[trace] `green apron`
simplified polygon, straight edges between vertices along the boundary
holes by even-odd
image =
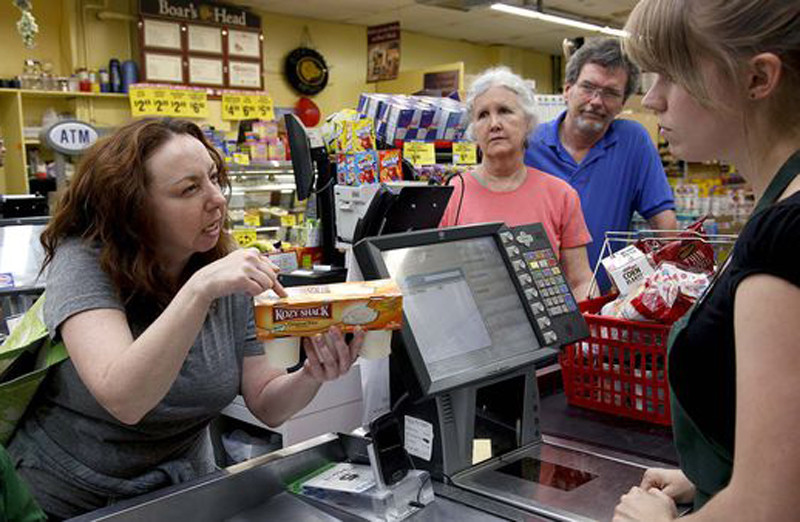
[[[718,491],[727,485],[731,476],[733,464],[733,457],[732,453],[702,432],[680,403],[675,393],[671,391],[671,408],[674,440],[680,457],[681,467],[688,478],[694,483],[696,490],[694,510],[698,510]],[[771,182],[755,208],[753,215],[757,214],[777,201],[780,196],[800,171],[800,150],[784,164]],[[689,322],[694,311],[710,293],[719,277],[726,269],[733,255],[731,254],[706,291],[689,311],[672,326],[668,343],[668,351],[671,351],[674,344]]]

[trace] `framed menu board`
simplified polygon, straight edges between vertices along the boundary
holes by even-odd
[[[222,40],[223,38],[222,29],[217,27],[194,24],[187,24],[187,31],[188,35],[187,48],[188,52],[193,53],[223,54]]]
[[[261,47],[260,34],[254,32],[250,32],[234,30],[230,30],[228,34],[228,52],[229,56],[257,58],[261,58]]]
[[[140,19],[138,25],[141,47],[142,81],[176,83],[201,87],[263,90],[263,37],[260,18],[243,8],[204,0],[139,0]]]

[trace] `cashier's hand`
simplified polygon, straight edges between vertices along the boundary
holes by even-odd
[[[319,334],[303,340],[305,352],[307,356],[302,371],[319,383],[334,380],[347,373],[353,363],[358,357],[364,341],[364,332],[359,328],[355,330],[354,337],[348,346],[340,329],[332,326],[325,334]]]
[[[694,485],[681,470],[677,469],[653,468],[649,468],[644,473],[640,487],[646,491],[652,488],[657,488],[671,498],[678,504],[686,504],[691,503],[694,499],[696,490]]]
[[[676,505],[672,499],[659,489],[653,488],[646,490],[636,486],[627,493],[621,496],[620,502],[615,509],[613,522],[662,522],[671,521],[678,518]]]

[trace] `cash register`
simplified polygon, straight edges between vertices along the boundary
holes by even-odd
[[[392,337],[391,367],[393,412],[403,426],[405,445],[416,467],[429,470],[435,479],[557,521],[610,519],[620,496],[641,479],[643,468],[617,459],[543,440],[539,427],[539,399],[534,369],[555,359],[560,346],[588,336],[588,330],[541,224],[510,228],[501,222],[365,238],[354,247],[356,259],[366,279],[392,277],[399,283],[404,295],[404,327]],[[486,451],[480,462],[474,453],[478,440]]]

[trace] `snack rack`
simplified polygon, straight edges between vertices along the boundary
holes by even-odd
[[[671,418],[667,372],[667,348],[670,326],[657,323],[632,321],[598,315],[603,306],[617,296],[613,294],[581,302],[579,306],[591,332],[587,339],[565,346],[559,356],[567,402],[574,405],[667,426],[671,424]],[[655,238],[666,241],[691,239],[692,233],[685,231],[660,231],[645,230],[633,232],[607,232],[600,258],[612,253],[612,246],[626,246],[642,239]],[[696,240],[711,244],[714,249],[716,265],[719,266],[730,253],[737,236],[731,235],[712,235],[696,233]],[[596,285],[596,276],[600,266],[599,261],[594,271],[592,293]]]

